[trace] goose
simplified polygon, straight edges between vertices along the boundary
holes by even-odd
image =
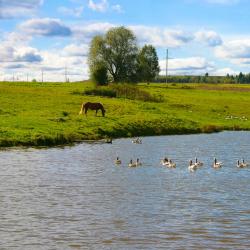
[[[248,167],[248,163],[245,163],[244,159],[243,158],[242,163],[244,167]]]
[[[244,158],[240,164],[240,162],[238,159],[237,163],[237,167],[240,168],[244,168],[248,166],[247,162],[246,164],[244,160]]]
[[[169,168],[176,168],[176,163],[172,162],[172,160],[169,160],[168,165]]]
[[[165,158],[161,160],[161,164],[164,166],[168,165],[169,163],[169,159],[165,157]]]
[[[136,167],[136,163],[133,163],[132,159],[131,159],[129,164],[127,165],[130,167]]]
[[[203,166],[203,162],[198,161],[200,162],[198,162],[197,156],[195,159],[195,165],[198,167],[202,167]]]
[[[132,143],[138,144],[142,144],[142,140],[139,138],[135,138],[137,139],[132,140]]]
[[[115,161],[115,164],[119,165],[120,163],[121,165],[121,161],[118,156]]]
[[[217,160],[218,159],[214,158],[214,162],[213,167],[216,168],[221,168],[223,164],[221,163],[223,162],[217,162]]]
[[[192,172],[196,170],[198,169],[196,168],[198,168],[196,164],[193,164],[192,160],[190,160],[188,168],[190,172],[191,170]]]
[[[141,166],[142,164],[139,160],[139,158],[137,158],[136,163],[135,162],[136,166]]]

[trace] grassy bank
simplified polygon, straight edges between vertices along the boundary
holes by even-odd
[[[123,98],[113,98],[82,95],[84,90],[91,88],[91,83],[0,83],[0,146],[48,146],[69,143],[89,139],[98,139],[108,137],[124,137],[133,136],[211,132],[223,130],[250,130],[250,111],[248,107],[250,100],[250,85],[204,85],[190,84],[186,85],[176,84],[169,85],[161,84],[140,84],[139,89],[148,92],[153,96],[160,96],[161,102],[147,102],[139,100],[131,100]],[[78,115],[81,103],[87,101],[102,102],[107,111],[105,117],[95,117],[93,111],[89,111],[88,117]]]

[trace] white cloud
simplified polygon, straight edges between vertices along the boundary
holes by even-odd
[[[236,40],[230,41],[226,43],[221,46],[217,47],[215,51],[215,55],[219,58],[226,59],[235,64],[250,64],[250,39],[243,39],[241,40]]]
[[[31,19],[25,22],[20,25],[19,29],[27,34],[33,35],[48,36],[70,36],[72,33],[71,29],[60,21],[59,19],[45,18],[39,18],[35,19]]]
[[[63,49],[62,54],[63,56],[72,57],[82,57],[87,56],[89,48],[89,45],[85,44],[78,45],[76,44],[71,44],[69,45],[68,45]]]
[[[231,75],[235,75],[239,74],[239,71],[236,71],[230,68],[219,68],[221,69],[217,69],[211,72],[210,75],[221,76],[226,76],[227,74]]]
[[[81,6],[74,8],[69,8],[62,6],[58,8],[58,12],[59,12],[65,15],[77,17],[81,17],[84,7],[82,6]]]
[[[0,0],[0,19],[22,17],[29,16],[35,13],[39,7],[43,4],[43,0],[21,0],[23,1],[17,0]]]
[[[107,0],[101,0],[100,2],[96,2],[92,0],[89,0],[88,7],[94,11],[103,12],[107,11],[109,5]]]
[[[118,13],[122,13],[123,11],[122,7],[120,6],[122,5],[116,4],[114,5],[113,6],[112,4],[111,9]]]
[[[207,61],[207,59],[202,57],[191,57],[187,58],[183,58],[171,59],[169,61],[169,67],[168,67],[170,74],[203,74],[212,70],[213,70],[213,63]],[[165,74],[166,67],[166,63],[165,60],[160,60],[160,62],[161,74]]]
[[[241,1],[239,0],[205,0],[205,2],[213,4],[224,4],[228,5],[229,3],[229,5],[238,3],[239,2]]]
[[[91,10],[99,12],[103,12],[103,13],[108,11],[109,10],[119,13],[122,13],[123,11],[122,6],[118,4],[110,5],[108,1],[109,0],[99,0],[99,2],[94,0],[89,0],[88,5],[88,6]]]
[[[88,42],[96,35],[101,35],[105,33],[111,28],[117,26],[115,25],[110,23],[106,23],[102,22],[104,23],[98,23],[82,24],[72,27],[72,31],[74,36],[79,40],[83,41]]]
[[[222,39],[219,34],[218,35],[215,31],[207,30],[202,30],[204,31],[199,31],[195,33],[195,39],[199,42],[201,42],[207,44],[209,46],[214,47],[222,44]]]
[[[186,32],[185,31],[176,29],[177,30],[171,30],[162,28],[145,26],[130,26],[131,30],[133,30],[138,38],[139,42],[143,44],[145,43],[149,43],[157,47],[178,47],[187,43],[193,40],[194,39],[193,34]]]
[[[41,62],[42,60],[42,58],[38,50],[29,46],[21,45],[15,46],[15,44],[7,43],[9,42],[5,41],[0,44],[0,62],[7,63],[25,62],[30,63],[34,63]]]

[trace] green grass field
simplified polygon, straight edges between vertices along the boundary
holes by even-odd
[[[90,139],[94,140],[109,137],[113,138],[134,136],[212,132],[224,130],[250,130],[250,85],[222,85],[174,84],[170,85],[160,84],[141,84],[137,87],[157,96],[161,95],[164,101],[160,103],[152,102],[146,102],[121,98],[112,98],[80,95],[85,89],[91,87],[91,83],[10,83],[2,82],[0,86],[0,146],[47,146],[63,144]],[[96,118],[94,111],[89,111],[87,117],[79,115],[81,103],[87,101],[102,102],[107,111],[105,117],[101,117],[101,112]]]

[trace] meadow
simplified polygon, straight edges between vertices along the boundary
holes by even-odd
[[[250,111],[249,107],[250,97],[250,86],[241,84],[162,84],[158,83],[140,84],[136,87],[142,91],[149,94],[158,100],[129,99],[123,96],[115,97],[109,97],[83,94],[85,90],[93,89],[93,85],[89,82],[73,83],[41,83],[19,82],[0,82],[0,147],[21,146],[49,146],[74,143],[84,140],[96,140],[106,138],[130,137],[137,136],[218,132],[224,130],[250,130]],[[87,117],[79,114],[81,104],[88,101],[102,103],[106,110],[106,116],[102,118],[101,113],[96,117],[94,111],[89,111]]]

